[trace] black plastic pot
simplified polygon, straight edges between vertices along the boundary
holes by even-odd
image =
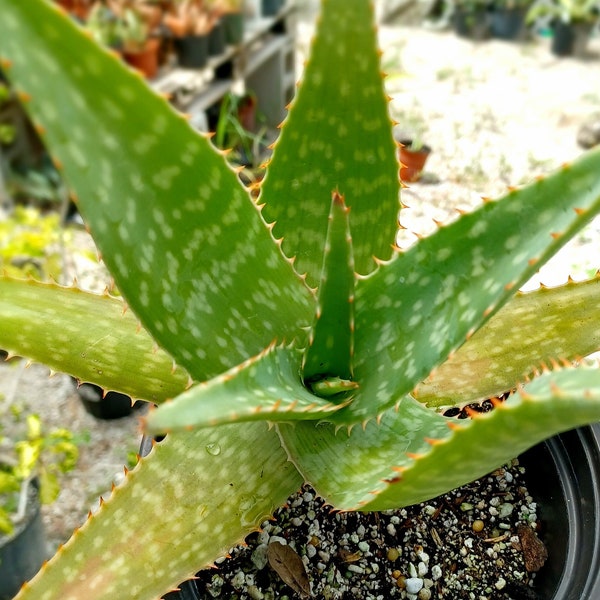
[[[110,420],[122,418],[130,415],[141,403],[135,403],[132,407],[132,402],[130,397],[124,394],[113,391],[108,391],[105,395],[101,387],[90,383],[83,383],[76,389],[83,405],[88,413],[99,419]]]
[[[217,56],[221,54],[225,51],[226,43],[225,30],[222,22],[218,21],[213,27],[208,36],[208,52],[209,56]]]
[[[523,455],[520,462],[527,467],[526,479],[529,491],[538,502],[540,517],[543,529],[540,535],[548,550],[548,561],[537,575],[535,589],[542,600],[594,600],[600,597],[600,425],[594,425],[565,433],[537,446]]]
[[[262,16],[272,16],[277,14],[284,4],[284,0],[262,0]]]
[[[225,40],[227,44],[236,45],[241,43],[244,38],[244,15],[241,13],[231,13],[225,14],[222,18],[223,25],[225,33]]]
[[[0,600],[9,600],[14,597],[24,582],[33,577],[47,558],[45,533],[42,521],[36,486],[36,493],[31,495],[32,509],[31,507],[29,520],[22,530],[18,531],[16,535],[5,542],[0,542]]]
[[[551,47],[551,52],[557,56],[568,56],[573,54],[573,50],[575,39],[575,31],[571,24],[558,21],[553,25],[553,37]]]
[[[208,57],[208,35],[190,35],[174,39],[174,45],[178,60],[178,64],[182,67],[187,68],[202,68],[207,65]]]
[[[524,10],[517,8],[495,8],[490,15],[490,29],[493,37],[508,40],[514,40],[520,37],[523,29],[525,14]]]

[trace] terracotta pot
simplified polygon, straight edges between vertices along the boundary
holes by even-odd
[[[424,145],[417,151],[409,150],[412,140],[400,140],[401,146],[399,150],[399,155],[401,164],[400,173],[401,182],[413,182],[418,181],[427,159],[432,150],[428,145]]]
[[[57,0],[57,4],[61,6],[67,11],[82,20],[86,19],[91,9],[90,3],[85,0]]]
[[[146,42],[144,48],[140,51],[123,51],[123,56],[126,62],[143,73],[145,77],[150,79],[156,76],[158,69],[158,53],[161,41],[157,38],[149,38]]]

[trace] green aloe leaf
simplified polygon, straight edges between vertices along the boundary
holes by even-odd
[[[180,393],[188,386],[189,376],[185,370],[175,366],[171,357],[157,346],[150,336],[141,328],[137,319],[130,311],[126,311],[122,300],[106,295],[93,294],[74,288],[68,288],[26,280],[14,280],[0,277],[0,313],[2,320],[0,331],[0,347],[8,351],[40,362],[57,371],[69,373],[82,381],[95,383],[109,390],[116,390],[136,398],[159,403]]]
[[[351,209],[351,222],[356,270],[363,275],[375,269],[374,257],[389,259],[396,232],[399,207],[399,181],[397,151],[391,132],[378,55],[374,50],[377,46],[376,29],[364,25],[373,21],[371,3],[363,0],[347,0],[344,4],[324,6],[302,82],[274,150],[261,191],[260,201],[265,203],[263,214],[268,222],[275,222],[274,235],[284,238],[282,247],[287,256],[296,256],[295,266],[299,273],[307,273],[307,282],[316,287],[320,278],[331,194],[337,189]]]
[[[302,333],[297,326],[310,324],[314,311],[312,296],[283,258],[257,208],[221,155],[160,97],[109,52],[101,48],[55,6],[39,0],[20,2],[0,0],[3,34],[0,38],[0,55],[5,61],[5,72],[22,96],[30,97],[25,107],[41,129],[78,201],[78,205],[122,294],[152,336],[198,380],[211,377],[262,351],[276,336],[290,340]],[[214,352],[214,344],[228,352]],[[275,300],[286,296],[285,304]]]
[[[370,276],[359,280],[356,287],[356,321],[354,374],[362,393],[347,407],[335,415],[336,422],[350,423],[370,418],[393,405],[425,378],[461,345],[531,277],[539,267],[600,211],[600,148],[556,173],[526,188],[512,191],[500,201],[486,203],[477,210],[440,229],[405,252],[399,253]]]
[[[512,388],[516,381],[522,381],[539,371],[543,364],[550,365],[556,362],[571,361],[600,350],[600,277],[580,283],[571,282],[558,288],[541,288],[533,292],[518,295],[502,308],[453,355],[416,388],[415,395],[419,401],[431,406],[439,406],[462,403],[492,397]]]
[[[318,294],[317,314],[311,333],[303,365],[304,380],[310,382],[329,377],[338,377],[342,380],[351,381],[352,375],[354,320],[354,295],[355,275],[352,243],[349,221],[349,210],[345,205],[343,197],[334,192],[332,199],[327,236],[324,252],[323,265]]]
[[[303,482],[281,448],[278,436],[263,423],[224,426],[214,430],[171,434],[162,442],[128,474],[125,484],[115,489],[98,514],[87,521],[58,553],[19,594],[19,600],[101,600],[158,598],[184,580],[194,575],[200,567],[211,565],[216,557],[224,554],[273,512]]]
[[[261,420],[278,421],[317,419],[327,417],[343,405],[329,402],[309,392],[303,384],[300,371],[302,356],[298,350],[292,347],[279,347],[271,346],[259,355],[213,379],[197,385],[170,402],[164,404],[158,409],[149,413],[145,427],[151,434],[194,427],[216,426],[224,423]]]
[[[486,474],[549,436],[600,419],[600,369],[578,368],[546,373],[488,413],[482,413],[469,420],[448,419],[407,397],[401,400],[396,410],[388,411],[382,415],[380,423],[371,420],[364,428],[355,427],[349,432],[324,423],[315,428],[313,424],[277,425],[291,459],[303,475],[331,503],[340,509],[385,510],[424,501]]]

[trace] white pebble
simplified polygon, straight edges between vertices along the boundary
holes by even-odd
[[[422,578],[412,577],[405,580],[406,587],[405,587],[407,594],[418,594],[423,587],[424,582]]]
[[[431,569],[431,576],[434,581],[436,581],[442,577],[442,570],[440,566],[436,564]]]
[[[418,576],[422,578],[428,573],[428,569],[427,565],[423,562],[419,562],[417,566],[417,570]]]
[[[496,589],[501,590],[506,586],[506,582],[501,576],[496,582],[494,585],[495,585]]]

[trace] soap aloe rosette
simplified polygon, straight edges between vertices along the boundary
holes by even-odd
[[[600,372],[579,360],[600,348],[600,279],[524,294],[515,293],[538,268],[600,211],[600,152],[590,153],[559,172],[467,214],[402,252],[394,244],[399,206],[398,166],[383,87],[370,4],[364,0],[325,0],[302,83],[277,142],[257,201],[242,187],[222,154],[111,54],[96,45],[58,10],[41,0],[0,0],[3,24],[0,52],[4,68],[56,159],[124,299],[6,277],[0,280],[0,346],[80,378],[161,405],[148,416],[147,431],[169,434],[128,476],[103,506],[20,593],[20,600],[155,598],[221,556],[307,480],[338,509],[378,510],[397,507],[429,498],[481,476],[551,434],[600,419]],[[443,417],[434,407],[461,404],[513,389],[517,391],[493,412],[464,422]]]

